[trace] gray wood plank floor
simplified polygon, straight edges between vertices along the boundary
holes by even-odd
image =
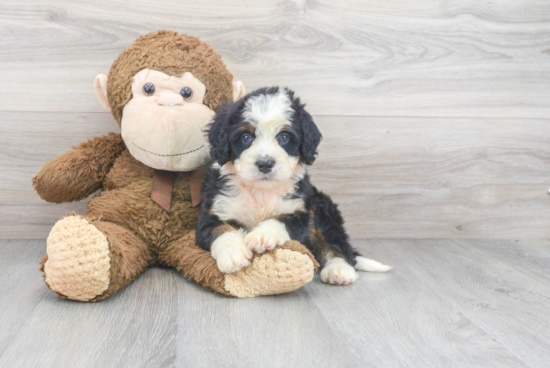
[[[550,241],[478,240],[358,240],[353,242],[365,255],[396,266],[389,274],[362,274],[357,283],[347,288],[321,284],[318,278],[298,291],[284,295],[241,300],[228,298],[208,292],[169,269],[151,269],[113,297],[95,304],[69,301],[58,298],[44,286],[36,261],[45,251],[45,240],[1,240],[0,248],[0,367],[303,367],[547,367],[550,360],[550,322],[548,315],[550,304]]]

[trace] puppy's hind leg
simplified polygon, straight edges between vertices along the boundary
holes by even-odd
[[[325,283],[331,284],[342,285],[350,284],[354,283],[357,279],[358,275],[353,266],[350,265],[344,258],[340,257],[331,257],[326,263],[320,273],[321,281]]]
[[[361,256],[358,251],[351,246],[349,239],[344,227],[344,221],[341,214],[336,205],[329,196],[313,188],[314,218],[314,227],[320,231],[322,236],[317,235],[317,244],[320,246],[318,254],[325,266],[321,272],[321,281],[333,284],[349,284],[355,282],[358,276],[355,270],[375,272],[385,272],[390,271],[391,267]]]
[[[343,257],[328,254],[323,258],[327,259],[321,272],[321,281],[325,283],[341,285],[351,284],[355,282],[359,276],[355,270],[370,272],[377,272],[381,273],[386,272],[392,269],[392,267],[362,256],[357,256],[356,261],[355,268]]]

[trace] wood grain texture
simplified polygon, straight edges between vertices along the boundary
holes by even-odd
[[[550,269],[540,265],[536,274],[531,274],[532,264],[539,262],[519,256],[537,248],[537,258],[550,259],[548,242],[484,240],[394,240],[352,241],[366,255],[396,267],[388,274],[361,273],[358,281],[352,286],[342,287],[321,284],[318,277],[298,291],[284,295],[240,300],[227,298],[207,291],[169,269],[151,269],[109,299],[96,303],[81,303],[61,299],[46,288],[37,269],[37,260],[45,251],[45,240],[0,240],[0,315],[0,366],[11,367],[149,367],[289,367],[443,367],[546,367],[550,357],[549,321],[545,317],[550,304],[548,284]]]
[[[320,283],[319,278],[305,287],[331,326],[336,332],[338,338],[342,340],[370,367],[493,367],[528,367],[524,363],[467,316],[449,300],[407,267],[415,268],[413,263],[395,255],[403,246],[407,246],[407,241],[379,241],[375,243],[355,241],[354,245],[368,256],[396,266],[389,274],[360,273],[359,280],[352,288],[340,288]],[[457,287],[453,282],[447,282],[443,287]],[[411,247],[407,252],[417,252],[417,247]]]
[[[182,367],[282,367],[361,367],[362,361],[333,332],[305,289],[292,293],[278,296],[246,299],[230,299],[214,294],[195,284],[183,281],[179,286],[179,321],[186,321],[178,324],[178,365]]]
[[[53,205],[44,203],[31,189],[30,180],[45,162],[88,138],[119,129],[110,115],[103,111],[92,90],[94,75],[107,72],[116,55],[140,35],[160,29],[172,29],[201,37],[219,51],[233,74],[251,90],[268,84],[293,87],[315,116],[325,135],[318,161],[311,171],[315,183],[341,204],[352,237],[375,238],[548,238],[550,234],[550,197],[545,194],[550,185],[550,3],[546,0],[484,2],[475,0],[421,1],[348,0],[345,4],[326,0],[253,1],[233,0],[185,1],[113,1],[5,0],[0,3],[0,82],[5,93],[0,101],[0,238],[43,238],[56,220],[67,212],[84,210],[84,203]]]
[[[548,239],[544,240],[517,240],[503,240],[497,241],[477,240],[473,240],[469,243],[478,250],[489,254],[491,257],[512,267],[517,271],[524,273],[531,278],[535,279],[541,283],[547,283],[550,287],[550,242]]]
[[[344,4],[327,0],[274,2],[270,1],[216,0],[206,2],[167,0],[153,4],[144,0],[131,1],[28,1],[4,0],[0,5],[1,34],[0,77],[4,89],[9,91],[0,101],[0,111],[46,111],[99,112],[101,108],[94,97],[91,85],[96,73],[106,73],[119,52],[141,34],[160,29],[172,29],[201,37],[222,54],[232,72],[251,89],[268,85],[292,86],[310,105],[313,113],[319,115],[518,117],[547,118],[550,114],[548,98],[550,91],[550,4],[545,0],[503,1],[495,2],[430,0],[421,2],[368,0],[349,0]]]
[[[393,243],[392,250],[395,261],[411,277],[416,277],[427,287],[433,290],[439,297],[450,301],[457,310],[491,336],[497,342],[532,367],[546,367],[550,358],[550,339],[546,337],[550,322],[546,317],[550,298],[550,290],[547,283],[542,283],[517,270],[518,262],[512,258],[508,260],[514,267],[491,256],[465,241],[453,240],[414,240]],[[384,249],[387,244],[379,243]]]
[[[544,120],[533,119],[511,120],[507,119],[340,117],[317,116],[316,121],[325,137],[319,149],[319,158],[311,169],[312,182],[330,195],[340,206],[352,238],[545,238],[550,236],[550,198],[546,193],[549,184],[550,146],[550,124]],[[4,133],[0,138],[0,145],[5,148],[0,153],[0,187],[0,236],[6,238],[45,238],[56,220],[71,210],[83,211],[85,203],[49,204],[41,200],[32,188],[31,179],[48,160],[90,137],[119,130],[109,113],[26,113],[0,112],[0,124]]]
[[[546,120],[472,119],[446,118],[412,118],[318,117],[317,121],[326,138],[320,148],[319,159],[312,168],[312,182],[331,195],[341,208],[350,233],[353,237],[378,238],[543,238],[550,236],[550,198],[547,193],[550,170],[550,124]]]

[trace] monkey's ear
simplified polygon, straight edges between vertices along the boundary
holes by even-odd
[[[232,104],[231,102],[224,102],[219,106],[218,111],[212,122],[207,126],[208,140],[210,144],[210,155],[221,167],[230,160],[230,155],[231,149],[229,141],[229,135],[226,128],[228,119],[230,118],[230,111]]]
[[[233,101],[237,101],[243,97],[246,93],[244,85],[241,81],[237,81],[233,82]]]
[[[107,85],[108,77],[105,75],[100,74],[95,77],[94,82],[94,89],[101,104],[106,110],[111,111],[111,110],[107,95]]]
[[[322,138],[322,134],[321,133],[314,122],[310,114],[306,111],[302,105],[300,109],[300,122],[302,134],[302,141],[301,152],[302,160],[305,164],[309,165],[313,164],[316,158],[317,152],[317,148]]]

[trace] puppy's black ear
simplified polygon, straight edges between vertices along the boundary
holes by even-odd
[[[321,133],[314,122],[311,116],[304,108],[305,105],[299,105],[299,120],[301,128],[302,138],[301,152],[302,160],[305,164],[309,165],[313,164],[316,158],[317,152],[317,148],[322,138],[322,134]]]
[[[212,158],[222,166],[230,160],[230,146],[227,125],[233,103],[231,102],[225,102],[218,108],[218,112],[211,123],[207,127],[208,140],[210,144],[210,154]]]

